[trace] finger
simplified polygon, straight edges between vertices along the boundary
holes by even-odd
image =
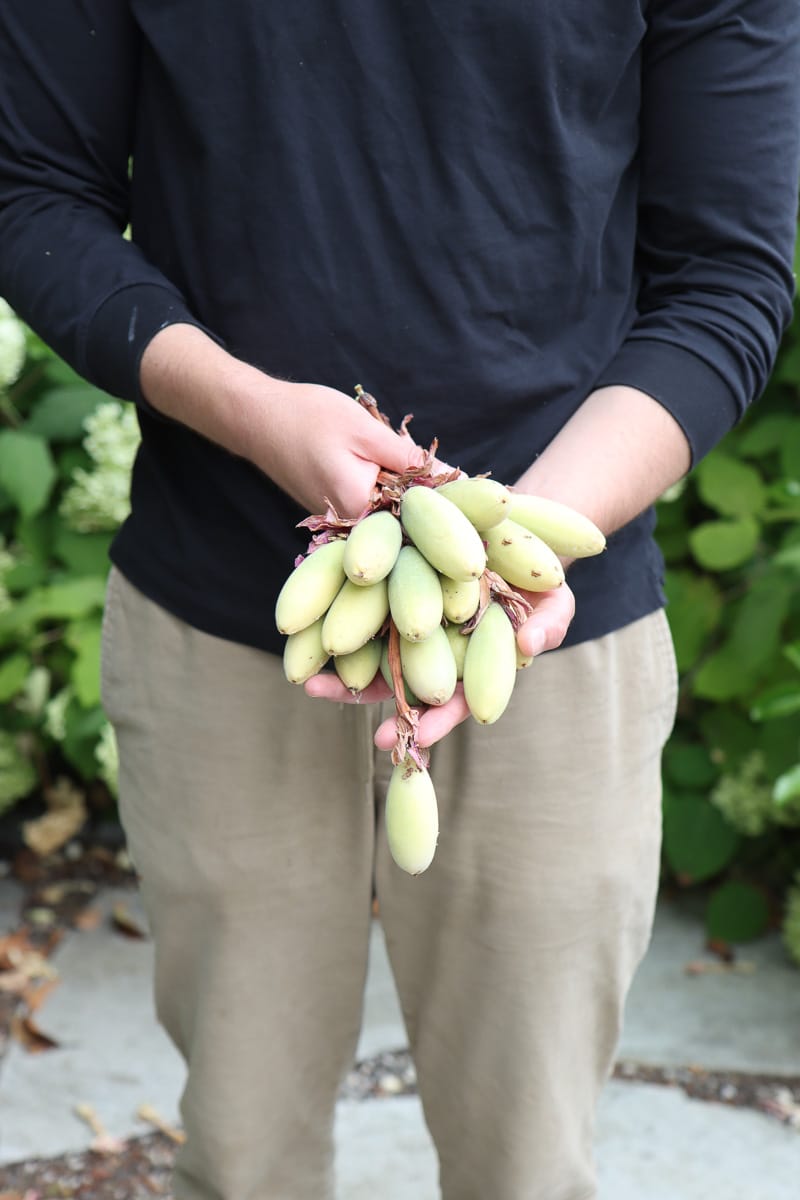
[[[573,593],[567,584],[563,584],[558,588],[548,592],[538,593],[522,592],[534,607],[533,613],[518,631],[517,640],[523,654],[534,656],[545,651],[557,648],[564,640],[575,612],[575,602]]]
[[[387,426],[378,421],[370,420],[370,426],[365,431],[365,436],[362,441],[361,453],[376,463],[390,470],[402,472],[414,467],[422,466],[424,459],[424,452],[408,434],[400,435]]]
[[[325,672],[309,678],[303,686],[307,696],[343,703],[374,703],[387,699],[393,694],[381,676],[376,677],[362,692],[353,692],[332,672]]]
[[[463,693],[463,687],[459,685],[453,697],[443,705],[422,708],[418,729],[418,744],[422,747],[430,747],[443,738],[470,715]],[[374,743],[378,749],[389,751],[393,749],[397,736],[395,716],[384,721],[378,728],[374,736]]]

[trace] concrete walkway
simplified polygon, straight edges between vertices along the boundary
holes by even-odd
[[[87,1147],[91,1134],[73,1113],[76,1103],[90,1102],[110,1131],[123,1137],[146,1131],[134,1114],[143,1101],[154,1105],[166,1119],[177,1121],[183,1070],[179,1058],[155,1022],[150,991],[152,944],[123,938],[104,921],[92,931],[70,933],[52,957],[62,981],[36,1016],[41,1026],[60,1043],[58,1049],[32,1056],[15,1043],[9,1045],[0,1075],[0,1192],[3,1164]],[[685,973],[686,962],[702,958],[702,930],[696,920],[662,903],[652,946],[633,988],[619,1058],[660,1067],[694,1066],[800,1077],[800,973],[789,965],[776,938],[746,948],[740,956],[753,964],[752,974]],[[598,1151],[602,1200],[796,1200],[800,1197],[800,1132],[754,1111],[688,1099],[682,1090],[629,1081],[611,1081],[601,1104]],[[337,1123],[340,1200],[436,1200],[436,1161],[416,1097],[400,1097],[340,1102]],[[374,926],[364,1025],[358,1051],[359,1059],[405,1047],[406,1041],[380,929]],[[14,883],[0,882],[0,919],[6,929],[14,925],[20,895]],[[99,899],[107,913],[120,898],[143,923],[136,894],[108,891]]]

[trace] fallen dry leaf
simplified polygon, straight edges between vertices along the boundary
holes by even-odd
[[[112,911],[112,925],[119,932],[125,936],[136,939],[144,939],[147,935],[136,920],[130,913],[125,904],[120,902],[114,905]]]
[[[31,1053],[39,1053],[59,1047],[59,1043],[40,1029],[29,1015],[15,1015],[11,1022],[11,1035]]]
[[[754,974],[756,970],[756,963],[748,961],[720,961],[697,960],[687,963],[684,967],[684,972],[688,975],[717,974],[743,974],[747,975]]]
[[[85,805],[81,797],[71,806],[55,808],[39,817],[23,823],[22,832],[25,843],[40,857],[45,857],[53,853],[77,834],[84,824],[88,815]]]
[[[89,931],[98,927],[102,919],[102,911],[98,908],[85,908],[77,913],[74,917],[72,923],[74,927],[82,931]]]
[[[29,1014],[35,1012],[39,1009],[55,988],[59,986],[60,980],[56,977],[52,977],[35,985],[29,986],[24,993],[24,998],[28,1007]]]
[[[75,1107],[75,1112],[89,1127],[95,1135],[89,1147],[92,1152],[102,1155],[114,1155],[119,1154],[125,1149],[127,1142],[111,1134],[106,1130],[92,1106],[82,1102]]]
[[[184,1144],[186,1137],[185,1133],[171,1125],[150,1105],[145,1103],[139,1106],[136,1116],[151,1125],[177,1144]]]

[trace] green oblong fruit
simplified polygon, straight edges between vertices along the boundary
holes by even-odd
[[[560,586],[564,580],[563,567],[553,550],[535,534],[508,518],[492,529],[484,531],[489,567],[511,585],[532,591],[546,591]]]
[[[436,490],[457,506],[477,529],[482,530],[490,528],[509,516],[509,503],[512,495],[505,486],[490,478],[464,478],[455,480],[440,486]]]
[[[465,581],[457,581],[441,574],[440,583],[443,599],[443,612],[447,620],[460,624],[469,619],[477,610],[480,600],[480,581],[476,579]]]
[[[344,571],[352,582],[364,586],[380,581],[388,575],[395,563],[402,544],[402,527],[398,519],[388,511],[377,511],[366,516],[353,527],[345,543],[343,562]]]
[[[502,607],[496,602],[491,602],[471,634],[465,658],[463,678],[465,699],[473,717],[480,723],[491,724],[498,720],[509,703],[516,680],[517,667],[516,638],[512,624]]]
[[[451,623],[446,626],[445,630],[456,665],[456,672],[458,681],[463,678],[463,672],[464,664],[467,648],[470,638],[469,634],[461,634],[461,625]]]
[[[330,655],[350,654],[358,649],[377,634],[388,615],[388,593],[385,579],[368,586],[357,585],[346,579],[324,618],[322,633],[322,645]]]
[[[324,667],[329,657],[322,644],[322,628],[324,618],[320,617],[317,621],[304,629],[288,636],[284,649],[283,660],[284,672],[288,681],[297,684],[301,684]]]
[[[434,787],[428,771],[417,767],[407,757],[402,763],[394,767],[387,790],[385,813],[387,841],[392,858],[401,869],[412,875],[418,875],[429,867],[434,857],[438,836],[438,808]]]
[[[436,490],[422,486],[413,486],[405,492],[401,505],[400,519],[410,539],[436,570],[456,580],[466,580],[480,577],[486,565],[486,555],[481,537],[470,521],[459,509]]]
[[[419,642],[411,642],[401,638],[400,651],[403,674],[415,694],[424,703],[430,705],[441,705],[452,697],[457,683],[457,669],[453,653],[445,630],[440,625],[428,638]]]
[[[422,554],[415,546],[406,545],[401,550],[388,578],[388,596],[391,615],[401,636],[410,641],[420,641],[427,637],[441,624],[443,613],[443,598],[439,575]]]
[[[353,692],[363,691],[373,680],[379,669],[383,642],[381,638],[372,638],[361,647],[349,654],[339,655],[334,658],[334,666],[340,679]]]
[[[275,617],[278,630],[284,634],[290,635],[309,626],[326,612],[345,580],[343,558],[346,543],[344,539],[338,539],[321,546],[304,558],[288,577],[282,587],[276,603]]]
[[[544,540],[556,554],[572,558],[581,558],[599,554],[605,549],[606,540],[601,530],[588,518],[581,513],[562,503],[539,496],[522,493],[511,493],[508,517]]]

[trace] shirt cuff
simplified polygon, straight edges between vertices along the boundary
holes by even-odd
[[[114,396],[135,403],[155,416],[161,415],[146,401],[141,391],[139,376],[141,358],[148,344],[158,331],[175,324],[188,324],[200,329],[220,345],[222,341],[193,316],[180,293],[166,286],[146,282],[124,286],[105,300],[94,313],[84,333],[81,372],[95,385]]]
[[[656,339],[642,337],[626,341],[618,353],[596,382],[596,387],[621,385],[635,388],[649,395],[669,411],[684,431],[690,447],[692,466],[709,452],[736,423],[742,414],[732,390],[719,373],[696,354],[674,344]]]

